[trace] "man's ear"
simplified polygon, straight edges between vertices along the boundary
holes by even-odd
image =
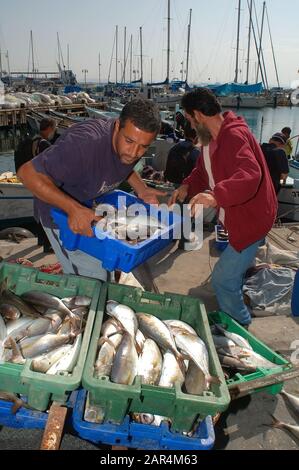
[[[197,110],[194,110],[193,113],[194,114],[194,118],[198,121],[202,122],[205,117],[205,115],[201,112]]]

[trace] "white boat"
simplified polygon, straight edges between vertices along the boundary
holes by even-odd
[[[0,220],[4,222],[4,221],[8,221],[13,223],[27,220],[33,218],[33,195],[28,189],[24,187],[22,183],[16,183],[0,182]]]

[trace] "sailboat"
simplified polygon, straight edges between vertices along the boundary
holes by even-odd
[[[249,29],[247,55],[247,71],[245,84],[238,84],[239,66],[239,49],[240,27],[241,0],[238,0],[238,22],[237,35],[236,58],[235,75],[233,83],[227,83],[223,85],[210,87],[216,95],[223,107],[238,108],[261,108],[274,105],[273,97],[268,93],[264,87],[267,85],[267,80],[265,74],[262,69],[261,58],[263,62],[262,43],[262,36],[266,4],[264,1],[261,26],[260,41],[259,48],[258,46],[252,19],[252,12],[253,0],[250,0],[249,9]],[[258,56],[258,70],[255,84],[248,84],[249,72],[249,60],[251,36],[251,30],[254,35],[255,44]],[[258,75],[260,69],[262,78],[262,82],[258,82]]]

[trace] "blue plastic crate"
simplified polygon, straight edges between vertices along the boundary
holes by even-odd
[[[51,210],[53,218],[60,230],[60,238],[63,245],[69,251],[80,250],[102,261],[103,267],[110,272],[116,269],[126,272],[130,272],[136,267],[167,246],[172,242],[174,236],[175,230],[180,230],[182,217],[170,211],[161,211],[158,207],[147,204],[133,195],[120,191],[114,191],[104,195],[97,199],[98,203],[110,204],[119,207],[119,198],[121,195],[124,199],[126,207],[136,203],[141,204],[146,208],[148,214],[150,213],[166,225],[166,229],[162,230],[159,236],[154,236],[136,245],[131,245],[108,234],[101,232],[105,237],[101,239],[94,237],[91,238],[73,233],[69,228],[67,215],[63,211],[56,209]],[[90,206],[90,202],[85,204]]]
[[[218,234],[219,230],[223,228],[221,225],[215,225],[215,237],[216,235],[215,244],[216,248],[220,251],[224,251],[228,245],[229,244],[229,240],[223,240],[219,239],[219,238]]]
[[[121,425],[107,423],[101,424],[97,424],[84,421],[84,415],[86,396],[87,392],[84,389],[78,392],[72,415],[72,423],[73,427],[81,438],[97,444],[116,445],[139,449],[154,450],[209,450],[214,446],[215,438],[214,430],[211,416],[206,417],[201,423],[192,437],[187,437],[180,433],[175,433],[170,431],[167,423],[163,423],[158,427],[150,425],[139,424],[131,421],[128,415]]]
[[[22,407],[14,414],[12,410],[13,403],[8,401],[0,400],[0,426],[5,426],[13,428],[32,429],[44,429],[46,426],[48,417],[48,413],[29,409]],[[66,406],[71,408],[73,407],[77,397],[77,392],[73,392],[70,396]],[[25,397],[21,398],[26,401]]]

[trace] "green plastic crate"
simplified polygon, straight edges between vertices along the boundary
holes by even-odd
[[[98,314],[95,323],[87,358],[84,369],[82,382],[84,388],[90,392],[90,402],[105,408],[105,420],[114,423],[121,423],[129,412],[154,414],[166,416],[172,419],[172,429],[176,431],[190,431],[196,418],[203,418],[209,415],[214,415],[218,412],[223,411],[227,408],[230,402],[230,396],[212,339],[204,305],[200,300],[191,297],[168,293],[161,295],[145,292],[138,288],[106,283],[102,288]],[[211,374],[220,378],[221,384],[212,384],[211,390],[206,392],[201,396],[190,395],[182,392],[178,384],[173,389],[141,384],[140,377],[136,377],[133,385],[122,385],[111,382],[108,377],[95,378],[93,375],[98,343],[106,301],[112,299],[129,306],[137,312],[143,312],[152,314],[161,319],[180,319],[190,324],[200,335],[207,345],[210,359],[210,370]]]
[[[249,343],[252,346],[253,350],[261,355],[265,358],[277,365],[277,366],[270,369],[258,368],[255,372],[244,375],[244,374],[237,373],[231,378],[226,381],[229,389],[235,388],[238,384],[254,380],[280,372],[289,370],[293,368],[292,364],[281,356],[272,350],[266,345],[255,337],[249,331],[244,328],[228,315],[223,312],[212,312],[208,314],[210,325],[217,323],[223,324],[227,326],[227,330],[231,332],[236,333],[244,337]],[[250,393],[257,393],[255,392],[265,391],[270,394],[279,394],[283,387],[283,383],[279,383],[255,389]]]
[[[63,403],[67,401],[70,392],[80,387],[82,377],[83,369],[87,353],[100,294],[101,286],[101,282],[93,279],[70,275],[52,275],[40,272],[35,269],[25,267],[16,264],[0,263],[0,282],[7,278],[9,288],[18,295],[30,290],[40,290],[59,297],[65,297],[77,295],[85,295],[91,297],[92,299],[83,336],[79,357],[76,365],[71,375],[49,375],[31,370],[31,360],[27,360],[24,365],[5,363],[0,363],[0,390],[14,393],[25,394],[28,398],[28,404],[34,408],[41,411],[45,411],[48,407],[50,401],[55,401]]]

